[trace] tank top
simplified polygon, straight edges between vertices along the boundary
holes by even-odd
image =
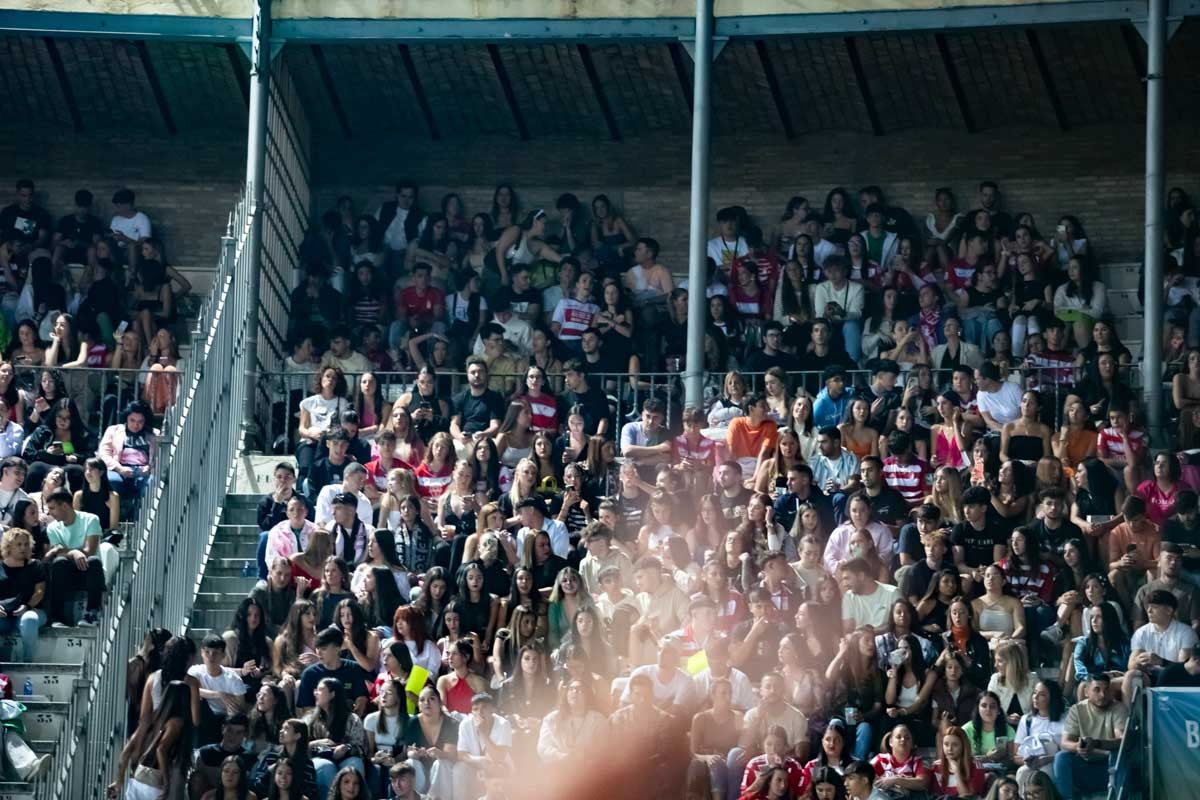
[[[860,443],[849,436],[844,436],[843,441],[844,447],[860,459],[864,458],[871,455],[872,445],[870,441]]]
[[[519,461],[530,456],[532,450],[532,446],[521,448],[510,447],[506,448],[501,458],[501,463],[510,469],[514,469]]]
[[[89,367],[102,367],[106,365],[108,356],[109,349],[107,345],[102,343],[97,343],[93,344],[89,344],[85,364]]]
[[[990,608],[984,607],[979,616],[979,630],[989,632],[1013,633],[1014,625],[1011,614],[999,608]]]
[[[459,680],[449,687],[446,693],[446,701],[445,706],[448,710],[466,714],[471,713],[471,700],[475,693],[468,680],[464,678]]]
[[[939,464],[957,469],[961,469],[967,466],[967,461],[958,444],[957,439],[952,435],[948,435],[944,429],[938,431],[935,443],[935,454]]]
[[[511,246],[506,254],[506,260],[510,265],[521,264],[531,264],[536,259],[528,245],[528,237],[526,232],[522,231],[517,241]]]

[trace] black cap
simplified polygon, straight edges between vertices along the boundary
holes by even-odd
[[[332,501],[334,505],[345,505],[357,508],[358,504],[358,498],[353,494],[349,492],[340,492],[335,495]]]
[[[1183,556],[1183,550],[1177,543],[1171,542],[1163,542],[1159,551],[1179,556]]]

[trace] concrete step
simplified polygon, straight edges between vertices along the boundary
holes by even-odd
[[[255,559],[257,552],[257,540],[244,539],[236,541],[213,542],[209,557],[224,559],[228,558]]]
[[[212,629],[220,632],[228,629],[232,621],[236,603],[232,607],[224,608],[205,608],[197,607],[193,609],[190,618],[189,630],[194,629]]]
[[[56,741],[67,718],[69,707],[69,702],[34,698],[18,697],[18,701],[27,707],[23,719],[27,737],[34,739]]]
[[[47,626],[40,631],[38,642],[34,652],[34,663],[45,664],[82,664],[87,662],[95,648],[97,637],[97,628],[86,628],[82,627],[59,629]],[[0,660],[12,661],[13,654],[19,654],[21,646],[19,635],[0,636]]]
[[[240,602],[247,595],[243,594],[229,594],[221,592],[201,591],[196,594],[195,608],[205,610],[223,610],[232,613],[237,607]]]
[[[254,557],[210,557],[207,562],[206,571],[206,575],[210,573],[217,575],[224,575],[229,576],[240,575],[243,568],[246,563],[256,563]]]
[[[200,593],[207,594],[216,594],[234,596],[241,598],[247,597],[257,582],[257,577],[225,576],[211,576],[206,572],[200,586]]]
[[[8,663],[0,663],[0,672],[7,674],[12,682],[17,699],[22,699],[26,678],[32,683],[32,696],[69,703],[75,698],[76,689],[87,684],[83,678],[84,666],[80,664],[32,663]]]
[[[251,541],[257,543],[260,531],[256,523],[245,524],[237,523],[222,523],[218,525],[213,543]]]
[[[0,800],[35,800],[35,794],[33,790],[32,784],[24,782],[14,782],[0,781]],[[34,750],[40,754],[43,751]]]
[[[1142,304],[1138,297],[1138,289],[1119,289],[1107,291],[1108,307],[1113,315],[1119,317],[1127,315],[1136,315],[1140,317],[1143,311]]]
[[[1110,262],[1099,266],[1099,278],[1108,290],[1121,289],[1137,289],[1139,285],[1140,264],[1136,262]]]
[[[221,524],[242,525],[252,525],[257,526],[257,513],[255,507],[226,506],[222,515]]]

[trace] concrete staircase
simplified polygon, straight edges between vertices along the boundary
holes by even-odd
[[[257,581],[256,551],[259,531],[254,511],[260,496],[245,494],[229,494],[226,500],[222,519],[212,545],[190,620],[189,635],[198,642],[210,633],[220,634],[229,628],[238,605],[249,593]],[[246,569],[253,569],[250,576],[243,574]]]

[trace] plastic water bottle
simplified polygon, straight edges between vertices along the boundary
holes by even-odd
[[[242,570],[242,577],[257,577],[258,573],[256,564],[252,561],[247,560],[244,564]]]
[[[27,678],[24,683],[23,688],[23,694],[28,697],[33,695],[33,685],[31,679]]]

